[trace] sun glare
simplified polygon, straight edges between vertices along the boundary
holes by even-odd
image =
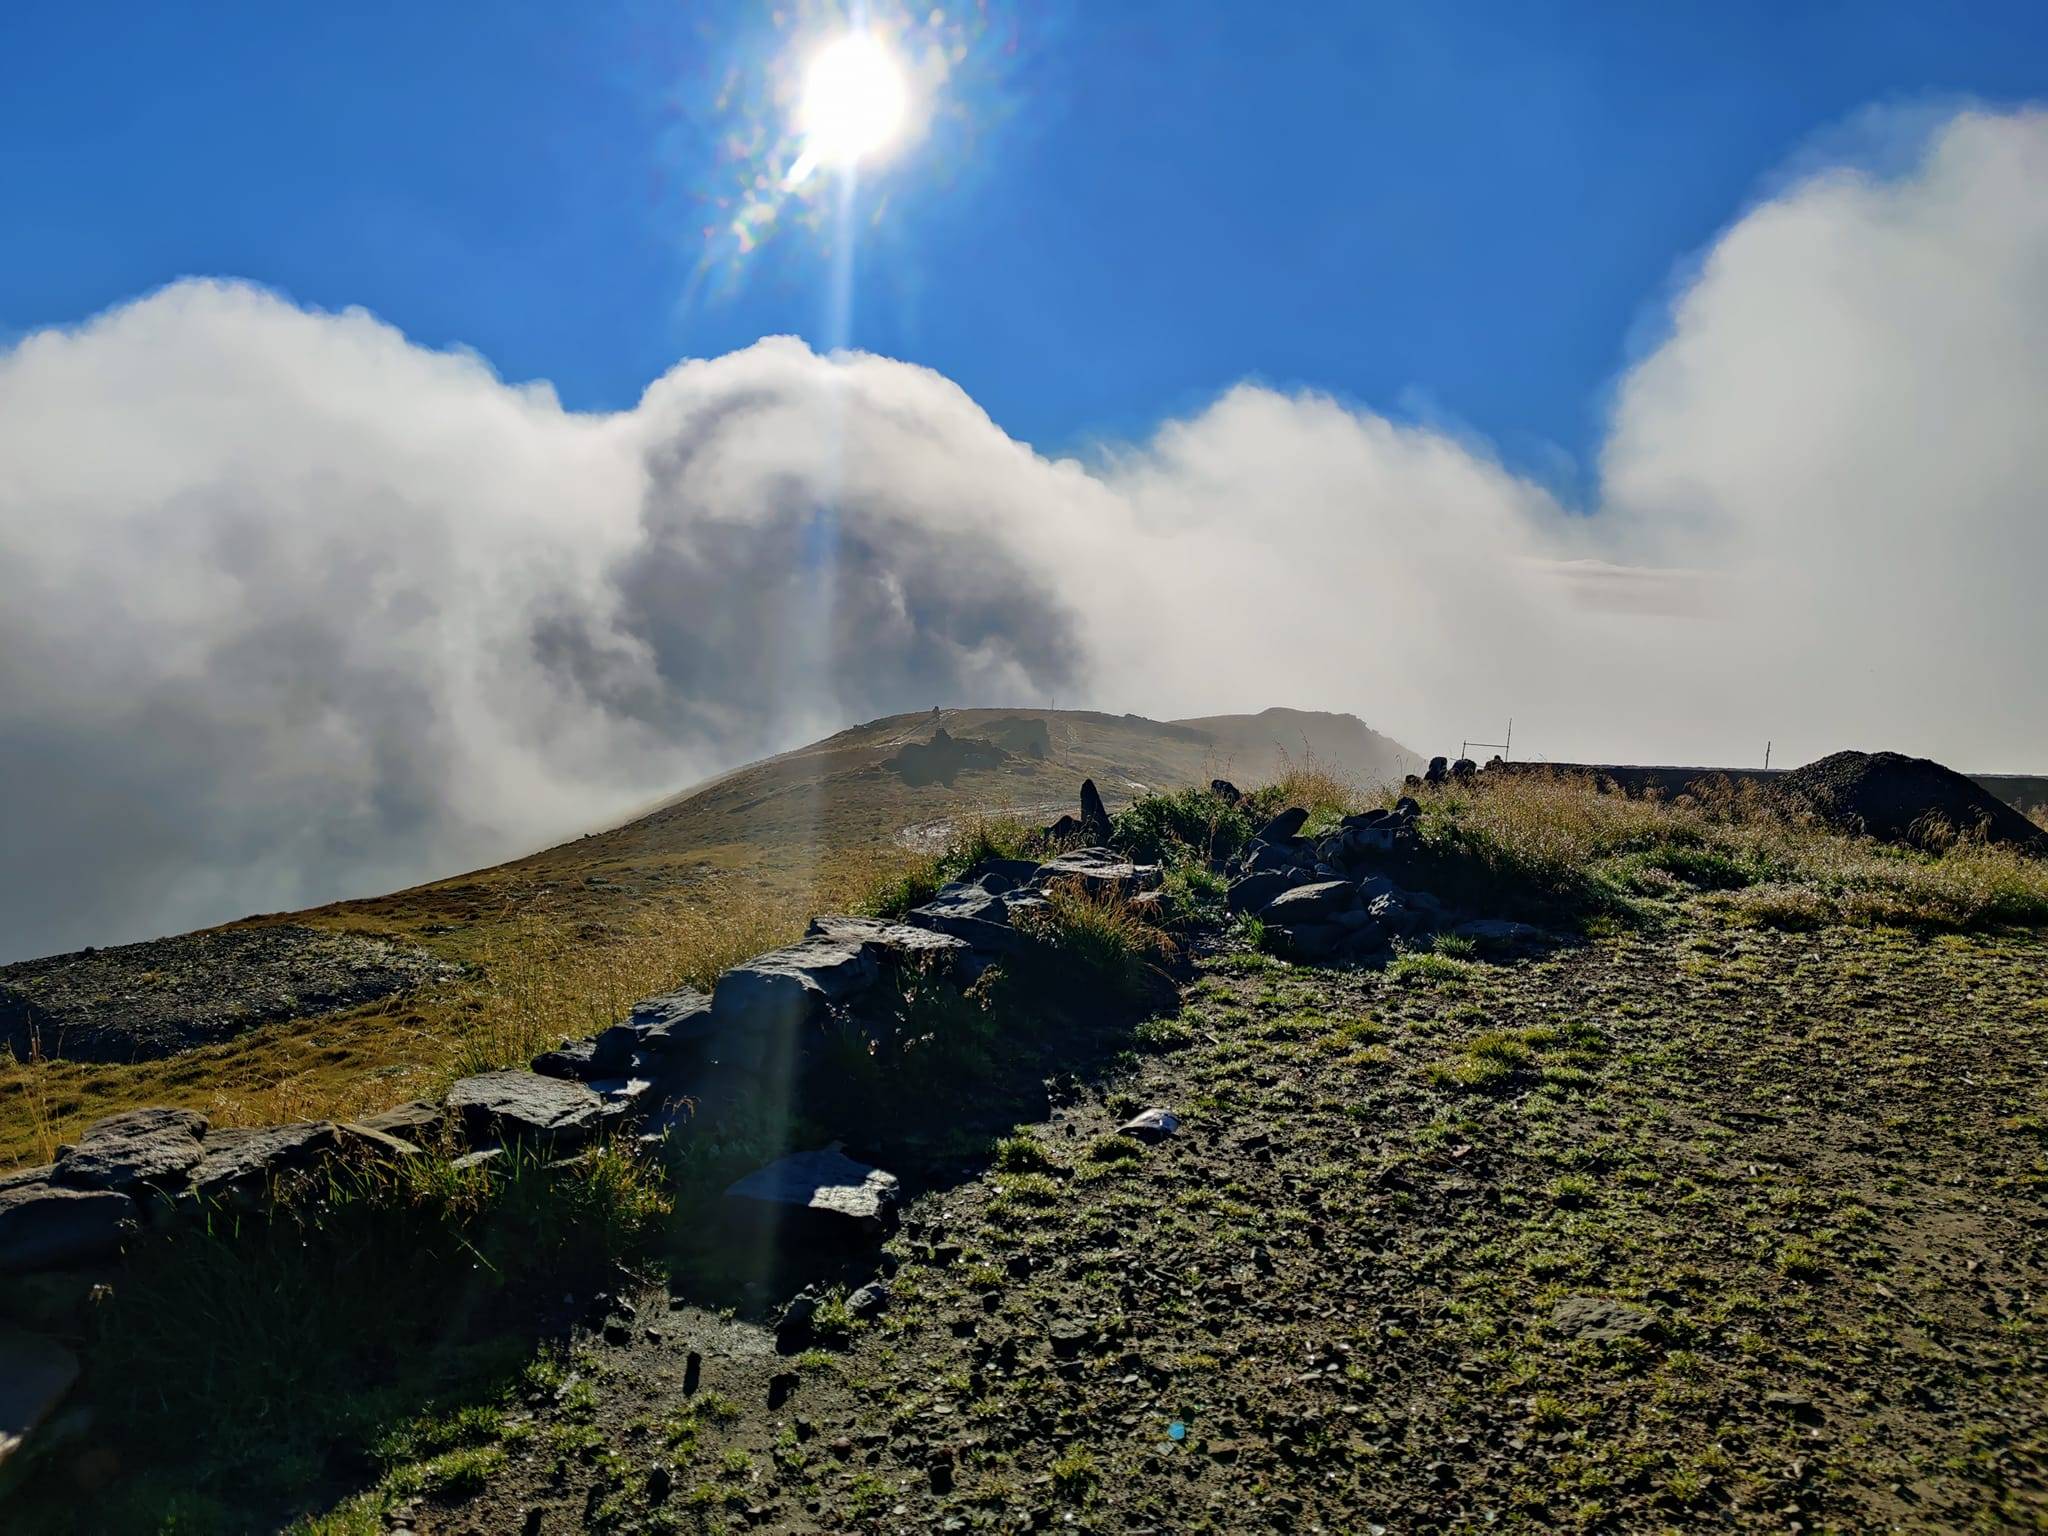
[[[906,113],[908,92],[903,72],[886,47],[868,32],[851,32],[826,45],[812,59],[805,74],[798,121],[805,145],[789,180],[800,181],[821,163],[847,168],[886,150],[901,131]]]

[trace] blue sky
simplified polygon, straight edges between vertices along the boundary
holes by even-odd
[[[1803,145],[1868,105],[1971,96],[1997,103],[2039,95],[2048,84],[2048,7],[1877,4],[1197,6],[1183,3],[1001,8],[958,28],[967,46],[929,133],[864,187],[850,341],[945,372],[1015,435],[1056,450],[1140,432],[1244,377],[1315,386],[1397,413],[1441,415],[1490,438],[1508,459],[1572,487],[1599,438],[1606,389],[1679,268]],[[549,379],[572,408],[624,407],[681,356],[712,356],[780,331],[831,344],[830,253],[816,231],[787,224],[751,256],[694,283],[712,196],[731,183],[719,83],[736,79],[741,101],[783,41],[756,7],[457,4],[103,6],[14,2],[0,17],[9,88],[0,95],[0,329],[70,322],[189,272],[249,277],[317,307],[366,306],[426,344],[473,346],[510,380]]]

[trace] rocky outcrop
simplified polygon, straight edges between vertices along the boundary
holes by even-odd
[[[145,1108],[115,1114],[95,1122],[75,1146],[61,1150],[54,1166],[53,1182],[81,1189],[129,1190],[143,1184],[176,1189],[202,1157],[202,1140],[208,1128],[208,1118],[193,1111],[168,1108]]]
[[[953,737],[941,726],[926,743],[907,743],[882,765],[897,773],[908,786],[921,787],[935,783],[948,786],[963,772],[999,767],[1010,755],[993,741]]]
[[[1377,808],[1346,817],[1314,841],[1302,835],[1308,824],[1307,810],[1293,807],[1274,816],[1244,849],[1226,893],[1232,913],[1260,918],[1281,948],[1306,959],[1384,957],[1396,942],[1418,941],[1434,932],[1449,932],[1496,952],[1536,947],[1550,941],[1548,935],[1529,925],[1453,911],[1430,892],[1402,887],[1387,871],[1411,875],[1419,849],[1420,803],[1405,795],[1392,808]]]

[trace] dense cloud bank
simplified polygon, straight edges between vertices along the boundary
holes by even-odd
[[[2048,119],[2036,113],[1955,118],[1902,180],[1833,170],[1791,187],[1732,226],[1673,305],[1668,336],[1620,381],[1595,506],[1568,510],[1466,441],[1308,395],[1247,387],[1094,462],[1050,461],[1005,436],[959,388],[927,370],[868,356],[819,357],[789,339],[678,367],[620,416],[565,414],[545,386],[506,386],[476,357],[426,351],[366,313],[315,314],[244,284],[185,281],[70,330],[29,335],[0,364],[0,960],[386,887],[510,856],[722,767],[867,716],[939,702],[1088,704],[1164,715],[1285,703],[1352,710],[1424,751],[1517,717],[1517,740],[1556,757],[1752,762],[1772,736],[1784,761],[1851,745],[1901,747],[1978,769],[2048,767],[2048,509]]]

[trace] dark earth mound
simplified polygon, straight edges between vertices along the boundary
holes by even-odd
[[[0,1027],[17,1059],[29,1058],[32,1039],[44,1057],[100,1062],[150,1060],[225,1039],[266,1022],[353,1006],[455,974],[457,967],[418,950],[375,938],[287,925],[222,930],[53,956],[0,967]]]
[[[941,726],[927,743],[907,743],[883,765],[898,774],[906,784],[916,787],[937,783],[950,786],[959,772],[998,767],[1010,755],[991,741],[969,738],[954,738]]]
[[[1932,760],[1890,752],[1843,751],[1786,774],[1780,787],[1836,828],[1923,847],[1940,847],[1959,834],[2012,845],[2038,852],[2048,852],[2048,835],[1972,780]]]

